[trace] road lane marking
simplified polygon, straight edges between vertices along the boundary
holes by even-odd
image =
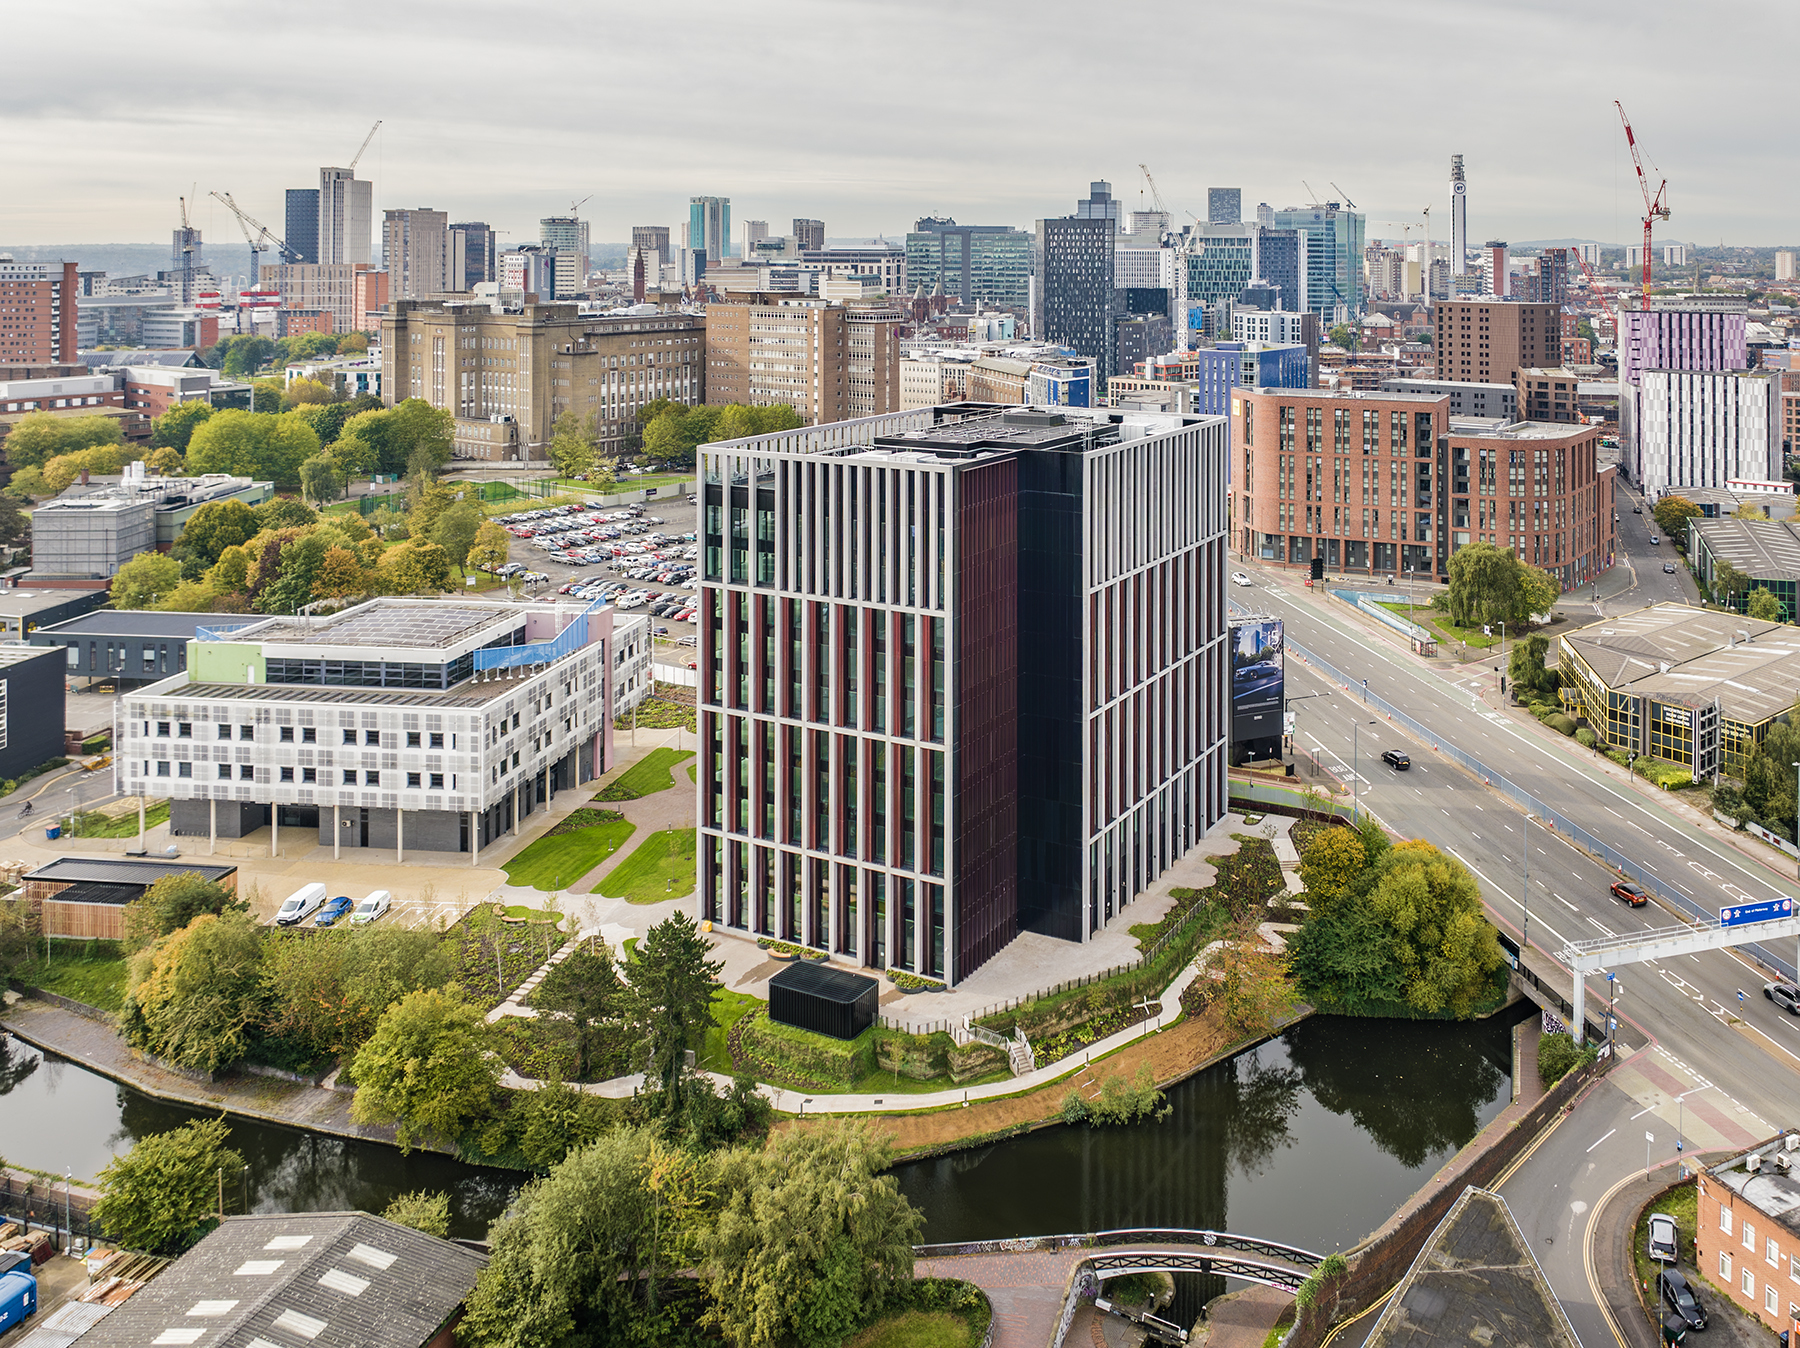
[[[1552,896],[1556,898],[1573,912],[1579,913],[1579,908],[1574,904],[1565,899],[1559,894],[1552,892]]]
[[[1586,1151],[1590,1153],[1602,1143],[1603,1143],[1617,1132],[1616,1128],[1610,1130],[1587,1148]]]

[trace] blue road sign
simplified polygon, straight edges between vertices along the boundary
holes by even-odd
[[[1791,897],[1720,909],[1720,926],[1725,927],[1735,927],[1793,916],[1794,909]]]

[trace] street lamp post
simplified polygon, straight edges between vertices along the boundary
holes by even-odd
[[[1795,768],[1797,773],[1797,790],[1800,790],[1800,762],[1795,762],[1792,764]],[[1797,817],[1796,830],[1796,836],[1800,838],[1800,817]]]
[[[1610,1062],[1613,1058],[1614,1048],[1614,1038],[1616,1026],[1616,975],[1610,972],[1607,975],[1609,995],[1609,1007],[1607,1025],[1607,1055]]]
[[[1522,829],[1524,844],[1523,924],[1520,954],[1522,966],[1529,940],[1529,827],[1532,817],[1528,812],[1524,818]]]
[[[1351,785],[1352,805],[1352,825],[1356,825],[1358,818],[1357,800],[1358,796],[1358,784],[1360,780],[1359,759],[1359,735],[1361,720],[1353,721],[1353,764]],[[1378,725],[1376,721],[1370,719],[1369,724]]]

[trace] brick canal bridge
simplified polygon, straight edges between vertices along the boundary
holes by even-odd
[[[1292,1293],[1319,1266],[1322,1256],[1306,1250],[1228,1232],[1152,1228],[1121,1230],[915,1247],[915,1271],[920,1275],[963,1279],[982,1287],[994,1309],[993,1348],[1059,1348],[1077,1306],[1096,1292],[1101,1281],[1147,1272],[1207,1273],[1265,1284]]]

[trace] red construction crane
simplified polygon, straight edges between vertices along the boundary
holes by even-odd
[[[1669,220],[1671,213],[1665,201],[1666,179],[1661,180],[1653,198],[1633,129],[1620,102],[1615,99],[1615,106],[1619,111],[1645,205],[1642,266],[1642,293],[1647,303],[1651,288],[1652,248],[1652,232],[1654,220]]]

